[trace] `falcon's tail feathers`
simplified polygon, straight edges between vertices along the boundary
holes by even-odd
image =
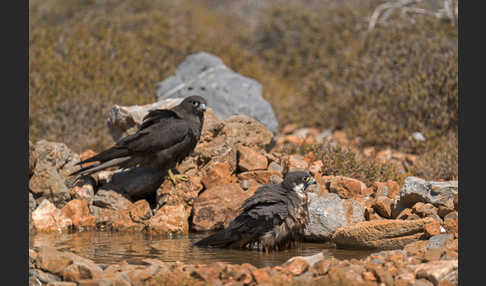
[[[98,161],[100,162],[104,162],[118,158],[128,156],[129,154],[128,150],[124,148],[118,148],[114,147],[109,149],[108,149],[97,154],[85,160],[79,162],[75,164],[77,165],[81,165],[86,163]]]
[[[194,246],[212,248],[222,248],[230,246],[233,243],[237,241],[238,240],[228,232],[226,230],[222,230],[210,236],[209,236],[194,243]]]
[[[102,170],[111,167],[117,166],[131,159],[130,155],[125,157],[117,158],[95,165],[88,166],[80,169],[70,174],[69,176],[78,176],[78,178],[82,176],[91,174],[100,170]]]

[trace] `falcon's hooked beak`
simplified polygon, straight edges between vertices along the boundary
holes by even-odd
[[[204,112],[206,111],[206,105],[204,104],[200,104],[198,107],[199,111]]]

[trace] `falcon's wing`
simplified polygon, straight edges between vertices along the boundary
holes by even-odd
[[[144,116],[142,124],[139,129],[140,130],[144,129],[154,124],[162,121],[165,119],[171,118],[175,118],[180,119],[180,118],[174,111],[166,109],[154,109],[156,110],[151,110]]]
[[[195,245],[203,247],[226,247],[236,242],[246,243],[265,234],[275,228],[274,227],[282,224],[284,219],[288,216],[288,204],[286,199],[285,190],[278,185],[264,185],[259,188],[252,197],[246,200],[242,207],[243,211],[235,219],[231,221],[227,228],[216,233],[197,242]]]
[[[116,145],[92,157],[78,163],[79,164],[96,161],[105,162],[113,159],[132,155],[138,153],[149,153],[154,152],[168,148],[184,140],[188,134],[190,129],[189,123],[185,120],[172,117],[148,117],[148,118],[143,129],[139,129],[136,133],[125,137],[119,140]]]
[[[272,229],[275,225],[279,225],[283,220],[289,216],[289,202],[287,198],[286,191],[278,185],[263,185],[257,190],[253,196],[246,200],[242,207],[243,212],[232,221],[228,227],[228,229],[237,229],[241,231],[248,231],[254,234],[262,234]]]
[[[186,136],[188,136],[190,129],[190,123],[182,119],[168,118],[159,118],[132,135],[128,136],[116,143],[117,147],[126,149],[133,153],[148,153],[166,149],[184,140]]]

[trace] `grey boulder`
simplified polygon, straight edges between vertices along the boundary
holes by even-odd
[[[246,77],[234,72],[223,63],[221,59],[211,54],[203,52],[199,52],[188,56],[178,67],[174,75],[157,84],[156,96],[158,101],[171,98],[184,98],[191,95],[197,94],[204,97],[208,101],[208,106],[212,108],[216,116],[225,119],[233,115],[246,115],[259,121],[276,135],[278,127],[278,123],[271,106],[262,96],[262,87],[260,83],[253,79]]]
[[[309,192],[308,197],[309,222],[305,228],[304,239],[308,241],[322,242],[329,241],[336,230],[341,227],[351,225],[359,222],[364,221],[364,208],[356,201],[352,199],[341,199],[337,194],[332,193],[321,195]]]
[[[429,181],[416,177],[411,176],[406,178],[400,193],[400,199],[399,203],[404,206],[413,206],[416,202],[430,203],[437,207],[444,206],[448,207],[452,209],[454,207],[453,202],[454,197],[458,194],[458,181],[451,181],[443,182]]]

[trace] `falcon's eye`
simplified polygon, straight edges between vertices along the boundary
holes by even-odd
[[[199,102],[195,101],[193,101],[193,105],[194,107],[198,107],[199,106]]]

